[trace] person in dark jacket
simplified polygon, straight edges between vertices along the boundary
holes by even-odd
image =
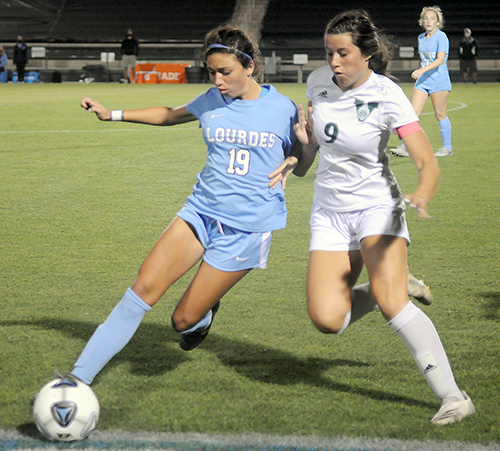
[[[137,57],[139,49],[139,44],[137,40],[133,35],[133,30],[129,29],[125,38],[122,42],[121,50],[122,54],[122,66],[124,70],[124,76],[125,82],[135,82],[135,77],[136,75],[135,70]],[[130,71],[132,69],[132,77]]]
[[[468,75],[471,74],[473,79],[473,83],[477,83],[477,66],[476,59],[478,55],[478,48],[476,40],[472,36],[470,28],[464,28],[464,36],[459,45],[458,54],[460,62],[460,71],[462,72],[464,81],[467,82],[469,81]]]
[[[18,36],[17,43],[15,47],[14,46],[13,62],[16,66],[18,79],[18,82],[24,82],[25,70],[28,60],[28,48],[24,42],[22,36]]]

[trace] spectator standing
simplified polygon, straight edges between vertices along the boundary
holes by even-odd
[[[0,82],[4,82],[3,83],[7,82],[7,60],[8,62],[7,56],[3,47],[3,46],[0,45]]]
[[[469,81],[468,77],[469,73],[472,75],[473,83],[477,83],[477,64],[476,59],[478,55],[478,48],[477,43],[472,34],[470,28],[464,28],[464,36],[459,45],[458,54],[460,62],[460,71],[462,72],[464,81],[467,82]]]
[[[139,44],[137,40],[133,35],[133,30],[128,28],[127,34],[125,38],[122,42],[121,50],[122,54],[122,66],[124,70],[124,76],[125,82],[131,83],[130,82],[134,83],[136,75],[136,70],[135,70],[139,48]],[[130,75],[132,69],[132,78]]]
[[[16,66],[18,82],[24,82],[25,70],[28,60],[28,48],[24,42],[22,36],[18,36],[17,43],[14,49],[13,62]]]

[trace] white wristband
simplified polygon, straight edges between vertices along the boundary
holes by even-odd
[[[110,111],[110,121],[122,121],[124,120],[123,116],[124,112],[123,110],[114,110]]]

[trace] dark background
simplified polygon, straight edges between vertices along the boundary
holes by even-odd
[[[200,42],[209,29],[232,18],[235,0],[163,0],[0,0],[0,40],[4,45],[15,41],[18,35],[22,35],[27,43],[46,42],[90,42],[94,43],[120,42],[129,27],[141,42]],[[264,54],[266,48],[316,48],[323,59],[322,33],[328,21],[338,12],[352,8],[364,8],[371,14],[378,27],[393,36],[395,42],[400,45],[416,45],[416,36],[423,31],[417,24],[422,7],[434,4],[420,1],[394,0],[388,1],[310,0],[271,0],[263,22],[261,47]],[[500,1],[482,1],[444,0],[438,3],[444,12],[445,28],[452,48],[457,46],[465,27],[470,27],[480,46],[482,58],[495,58],[499,57],[500,37]]]

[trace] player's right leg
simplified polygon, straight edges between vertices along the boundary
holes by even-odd
[[[311,222],[311,237],[309,263],[307,279],[307,303],[309,315],[313,323],[322,333],[341,333],[352,323],[378,307],[371,293],[369,284],[354,286],[363,268],[363,263],[357,239],[351,235],[348,215],[328,211],[314,204]]]
[[[138,277],[134,285],[128,290],[104,323],[99,326],[87,344],[76,363],[72,373],[84,382],[90,384],[99,371],[127,344],[135,333],[146,312],[157,302],[169,287],[173,283],[194,266],[203,254],[204,249],[185,221],[176,217],[173,222],[160,238],[142,264]]]
[[[419,89],[414,89],[412,95],[411,99],[411,103],[418,117],[422,112],[424,107],[427,100],[429,96],[428,93]]]
[[[363,267],[359,252],[311,250],[310,254],[307,279],[307,306],[309,315],[316,328],[323,333],[341,333],[352,322],[375,308],[375,304],[367,286],[368,307],[364,308],[361,304],[355,307],[353,301],[356,296],[353,295],[353,287]],[[358,310],[356,317],[351,320],[351,316],[354,310]]]

